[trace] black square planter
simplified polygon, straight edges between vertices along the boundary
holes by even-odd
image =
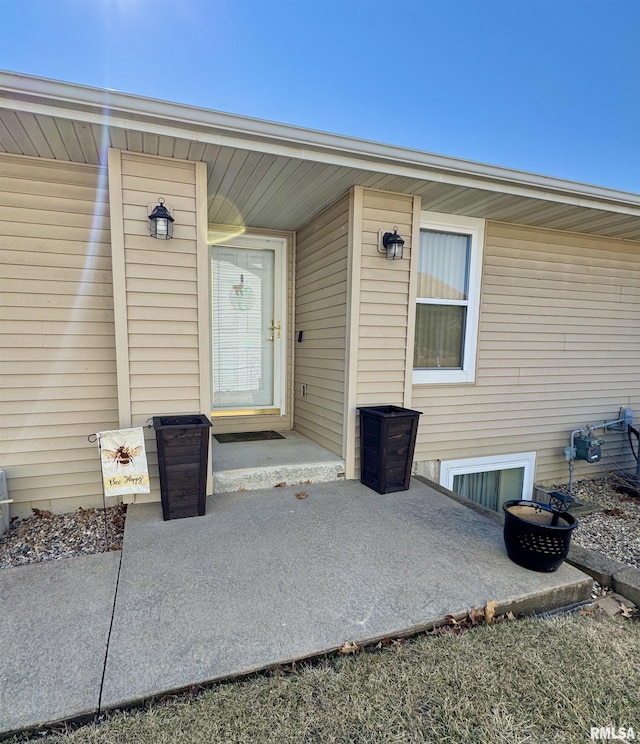
[[[361,482],[381,494],[403,491],[409,488],[419,418],[421,412],[392,405],[359,407],[360,418],[361,466]]]
[[[156,436],[163,516],[164,520],[205,515],[207,471],[210,421],[203,414],[193,415],[163,416],[152,417]]]

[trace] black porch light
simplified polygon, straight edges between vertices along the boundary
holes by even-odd
[[[382,237],[383,250],[377,249],[382,253],[386,253],[386,258],[390,260],[402,259],[403,253],[404,240],[397,234],[397,225],[392,232],[385,232]]]
[[[160,197],[156,206],[148,217],[149,221],[149,230],[152,238],[167,240],[173,238],[173,225],[174,219],[170,214],[168,210],[164,205],[164,199]]]

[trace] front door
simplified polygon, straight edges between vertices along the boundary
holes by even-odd
[[[211,244],[212,330],[212,406],[214,415],[284,414],[286,359],[285,303],[286,299],[286,243],[284,239],[244,235]]]

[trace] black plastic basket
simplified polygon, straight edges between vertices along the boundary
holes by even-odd
[[[504,541],[509,558],[516,563],[528,569],[540,572],[555,572],[568,555],[572,532],[578,525],[576,518],[568,513],[559,514],[556,526],[551,524],[555,513],[548,506],[537,502],[523,500],[507,501],[503,506],[505,515],[504,532]],[[520,514],[513,511],[516,506]]]

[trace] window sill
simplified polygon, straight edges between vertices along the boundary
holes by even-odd
[[[461,370],[426,370],[414,369],[412,381],[414,385],[433,384],[470,384],[475,382],[475,376],[472,372]]]

